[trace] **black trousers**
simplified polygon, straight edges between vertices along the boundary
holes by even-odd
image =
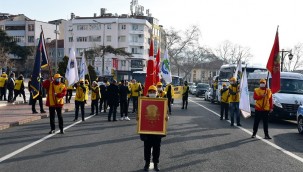
[[[26,101],[25,91],[23,90],[14,90],[14,95],[15,93],[13,101],[14,100],[15,101],[17,96],[20,94],[24,97],[23,98],[25,103]]]
[[[66,103],[70,103],[70,102],[72,95],[73,90],[72,89],[68,89],[67,91],[66,98]]]
[[[12,102],[13,100],[14,95],[12,94],[14,94],[14,90],[13,89],[9,89],[8,98],[8,102]]]
[[[32,107],[32,112],[36,112],[35,106],[38,99],[39,103],[40,109],[40,112],[43,112],[44,111],[43,106],[42,96],[40,96],[36,97],[34,100],[33,98],[31,103]]]
[[[171,112],[171,108],[172,98],[170,97],[168,97],[168,108],[170,114]]]
[[[135,112],[137,112],[138,108],[137,110],[138,106],[138,97],[137,96],[133,96],[132,98],[133,104],[133,112],[132,110],[133,114]]]
[[[221,102],[221,109],[220,116],[222,120],[223,118],[223,114],[225,114],[225,119],[229,119],[228,118],[229,104],[224,102]]]
[[[92,115],[95,111],[94,111],[96,107],[96,114],[98,114],[99,110],[98,112],[98,108],[99,104],[98,105],[99,101],[98,103],[99,99],[95,99],[97,100],[92,100],[91,105],[91,111]]]
[[[113,119],[115,122],[116,118],[117,106],[115,105],[109,105],[110,109],[109,110],[108,117],[108,121],[112,120],[111,119],[112,113],[113,115]]]
[[[4,100],[6,101],[6,87],[0,87],[0,100]],[[3,99],[3,98],[4,98],[5,99]]]
[[[102,105],[104,105],[104,112],[106,112],[107,106],[107,102],[106,98],[100,98],[100,104],[99,111],[100,113],[102,109]]]
[[[84,113],[84,107],[85,103],[81,101],[75,101],[75,118],[77,121],[79,112],[79,106],[81,109],[81,113],[83,122],[85,119],[84,120],[84,115],[85,111]]]
[[[59,124],[59,128],[62,132],[63,130],[63,122],[62,111],[62,107],[49,107],[50,121],[51,130],[55,130],[55,117],[56,113],[57,113]]]
[[[265,136],[269,136],[268,133],[268,117],[269,111],[257,111],[256,109],[255,114],[254,122],[253,131],[253,135],[257,135],[255,134],[257,133],[260,120],[263,119],[263,127]]]
[[[188,96],[183,96],[182,99],[182,107],[183,109],[185,104],[185,109],[187,109],[188,101]]]
[[[128,115],[128,101],[126,100],[120,100],[120,113],[122,118],[124,113],[126,118]]]
[[[151,154],[151,148],[152,150],[153,160],[152,158],[153,163],[159,163],[160,151],[161,141],[162,137],[155,135],[147,135],[146,139],[147,138],[144,142],[144,158],[147,164],[148,163],[150,162]]]

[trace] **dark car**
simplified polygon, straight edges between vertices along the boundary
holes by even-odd
[[[209,84],[202,83],[198,83],[196,89],[196,97],[202,96],[203,98],[205,96],[205,92],[208,90],[209,86]]]

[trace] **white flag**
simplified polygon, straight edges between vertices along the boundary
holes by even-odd
[[[66,74],[65,72],[65,77],[68,81],[68,85],[70,86],[74,84],[79,81],[78,69],[74,46],[73,45],[70,51],[69,60],[67,65]]]
[[[241,60],[239,60],[237,66],[236,70],[233,76],[235,79],[236,77],[237,82],[241,77],[242,71],[242,67]]]
[[[83,53],[80,66],[80,74],[79,78],[85,80],[85,76],[87,73],[87,67],[85,57],[84,51]]]
[[[239,108],[244,118],[247,118],[251,116],[250,103],[248,88],[247,76],[246,72],[246,68],[245,68],[243,73],[242,76],[240,90],[240,97]]]
[[[161,64],[161,73],[163,78],[167,84],[172,82],[171,72],[170,67],[169,57],[168,55],[168,51],[166,48],[164,55],[163,60]]]

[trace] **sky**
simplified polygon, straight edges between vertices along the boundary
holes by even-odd
[[[253,56],[249,62],[253,64],[261,64],[266,65],[274,40],[276,29],[279,24],[279,29],[280,49],[291,50],[297,43],[303,43],[303,24],[302,20],[303,14],[303,0],[188,0],[184,1],[178,0],[138,0],[138,4],[143,6],[147,9],[150,9],[152,16],[158,19],[160,24],[168,29],[172,27],[178,30],[184,30],[192,25],[198,25],[201,31],[200,43],[206,47],[214,49],[227,40],[235,44],[250,48],[250,51]],[[57,19],[69,19],[71,11],[77,16],[86,17],[91,16],[95,13],[100,14],[100,8],[106,8],[108,13],[130,14],[130,4],[131,0],[54,0],[48,1],[28,0],[2,0],[0,7],[0,13],[23,14],[30,18],[45,22]]]

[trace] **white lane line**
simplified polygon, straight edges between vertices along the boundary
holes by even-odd
[[[279,150],[289,156],[303,163],[303,158],[294,154],[295,153],[292,153],[273,143],[265,139],[264,139],[258,135],[256,135],[256,139],[257,138],[271,146],[278,150]],[[200,106],[216,115],[216,116],[221,117],[219,116],[221,115],[216,112],[190,99],[188,100],[198,105],[199,106]],[[247,133],[251,136],[252,134],[252,132],[244,128],[239,126],[234,126],[236,127]],[[226,121],[229,122],[230,124],[230,121]]]
[[[20,153],[40,143],[54,136],[60,132],[59,130],[54,133],[55,134],[50,134],[42,138],[27,145],[15,151],[0,158],[0,163]],[[82,122],[82,120],[78,120],[80,121],[75,122],[70,125],[66,127],[64,127],[64,130],[66,130]],[[92,115],[85,118],[85,120],[86,120],[93,117],[94,116],[96,115]]]

